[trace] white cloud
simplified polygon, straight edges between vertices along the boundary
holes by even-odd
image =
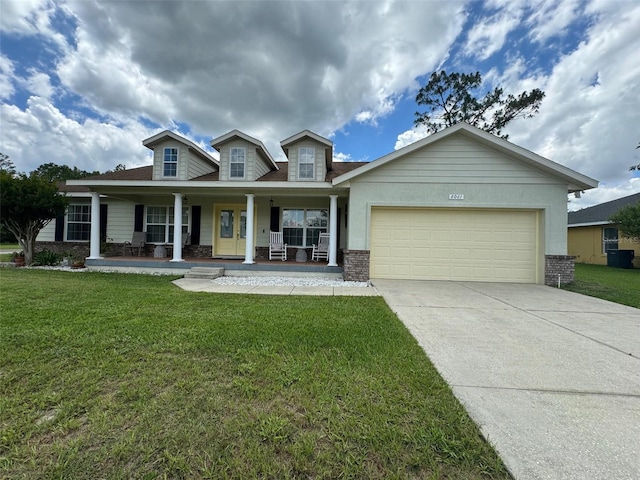
[[[263,140],[270,151],[280,154],[279,141],[289,133],[308,128],[326,137],[359,115],[358,121],[375,124],[376,119],[389,114],[405,91],[416,87],[415,78],[436,66],[446,54],[461,28],[464,14],[460,3],[387,2],[374,4],[359,2],[338,3],[294,2],[107,2],[98,4],[78,1],[68,3],[78,21],[77,50],[71,51],[59,63],[58,74],[64,87],[84,98],[87,104],[104,114],[119,118],[139,115],[165,126],[175,122],[188,123],[196,134],[216,136],[236,127]]]
[[[634,149],[640,141],[640,64],[637,60],[638,43],[637,28],[640,23],[640,5],[628,2],[608,2],[595,1],[586,8],[593,22],[584,35],[584,39],[575,50],[559,58],[549,74],[528,71],[525,59],[521,57],[514,58],[502,73],[494,68],[484,76],[484,80],[503,86],[507,93],[517,93],[539,87],[546,93],[539,115],[530,119],[513,121],[506,129],[510,140],[541,155],[600,181],[600,188],[584,193],[582,198],[572,201],[571,208],[580,208],[639,192],[640,181],[628,171],[629,165],[640,163],[640,150]],[[551,4],[542,1],[539,14],[531,22],[538,26],[532,31],[537,40],[543,40],[550,31],[543,31],[542,23],[549,21]],[[398,135],[395,149],[399,148],[426,136],[424,129],[414,128]],[[558,23],[566,26],[575,9],[572,1],[557,13],[563,19]]]
[[[173,104],[174,100],[167,90],[171,89],[160,80],[145,75],[136,63],[131,60],[131,53],[126,36],[121,38],[119,42],[108,45],[99,45],[85,29],[79,29],[77,36],[77,49],[68,53],[59,63],[57,72],[61,82],[66,88],[82,96],[90,106],[103,114],[111,115],[117,118],[134,118],[142,116],[162,125],[168,125],[176,112]]]
[[[52,42],[63,50],[67,48],[67,42],[64,36],[53,28],[51,24],[51,16],[58,13],[68,16],[70,13],[64,4],[53,0],[2,0],[0,7],[0,31],[6,34],[13,34],[21,36],[35,35],[39,35]]]
[[[153,133],[133,121],[120,127],[88,119],[81,123],[67,117],[47,99],[33,96],[27,102],[27,108],[23,111],[13,105],[0,105],[3,133],[0,151],[10,156],[18,171],[27,172],[34,170],[41,164],[50,162],[72,166],[89,171],[113,169],[117,164],[123,163],[129,168],[150,163],[147,149],[142,146],[142,140]]]
[[[33,34],[37,32],[36,26],[38,13],[47,7],[49,0],[2,0],[0,11],[0,29],[5,32],[23,34]]]
[[[504,11],[476,25],[470,30],[467,36],[467,41],[464,50],[467,55],[472,55],[476,57],[480,60],[485,60],[498,51],[504,46],[507,36],[512,30],[520,24],[520,11],[514,12]]]
[[[510,139],[549,158],[601,181],[605,189],[610,185],[618,184],[625,185],[629,180],[628,166],[632,164],[640,134],[640,63],[636,61],[638,48],[637,27],[640,23],[640,6],[622,2],[616,12],[607,4],[608,11],[600,13],[598,22],[591,27],[586,38],[575,51],[561,58],[547,78],[541,77],[536,80],[546,94],[539,116],[525,121],[517,121],[509,126]],[[513,86],[516,90],[530,88],[532,81],[526,81]]]
[[[394,150],[398,150],[419,140],[428,136],[427,128],[423,125],[419,125],[412,128],[399,134],[397,138],[396,142],[394,146]]]
[[[543,0],[532,6],[530,15],[526,23],[532,27],[529,33],[530,37],[538,43],[542,43],[554,36],[565,34],[567,28],[577,17],[580,5],[579,0]]]
[[[347,153],[338,152],[334,152],[333,158],[333,162],[362,162],[370,160],[367,158],[361,159],[357,159],[353,158],[351,154]]]
[[[12,61],[4,55],[0,55],[0,99],[8,99],[14,94],[15,90],[12,80],[14,77],[14,65]]]
[[[36,96],[47,98],[51,97],[54,93],[54,89],[51,84],[49,75],[43,72],[31,71],[31,76],[23,80],[23,84],[30,93]]]

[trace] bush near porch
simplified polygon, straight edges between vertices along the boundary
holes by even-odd
[[[0,274],[2,318],[0,333],[3,340],[0,385],[0,476],[10,478],[446,478],[456,479],[509,478],[502,464],[414,340],[381,298],[244,296],[185,292],[172,285],[166,277],[132,275],[1,269]]]

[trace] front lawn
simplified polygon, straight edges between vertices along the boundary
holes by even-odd
[[[0,337],[0,478],[381,478],[509,478],[504,467],[415,341],[381,298],[222,295],[181,291],[165,277],[133,275],[0,269],[1,308]]]
[[[562,287],[564,288],[579,293],[600,298],[614,302],[638,308],[640,308],[640,269],[627,269],[615,268],[601,265],[579,264],[575,264],[575,283],[568,285]]]

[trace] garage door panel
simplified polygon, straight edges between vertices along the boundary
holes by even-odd
[[[371,220],[371,277],[376,278],[396,278],[454,280],[535,282],[537,278],[537,212],[531,211],[426,209],[415,208],[411,209],[373,208]]]

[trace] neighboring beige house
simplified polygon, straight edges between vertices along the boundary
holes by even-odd
[[[333,142],[306,130],[280,142],[288,162],[276,162],[260,141],[235,129],[210,143],[220,154],[219,161],[186,139],[165,130],[142,143],[154,151],[154,165],[67,182],[69,188],[86,190],[74,192],[68,216],[53,223],[38,236],[41,242],[88,243],[90,247],[89,264],[100,261],[100,239],[117,246],[130,239],[133,231],[145,231],[149,246],[174,243],[172,262],[183,262],[182,237],[188,234],[192,244],[184,249],[188,257],[241,258],[246,266],[266,257],[270,231],[282,231],[290,248],[302,250],[316,242],[320,232],[330,233],[329,266],[342,268],[345,279],[393,278],[557,284],[559,274],[564,282],[573,279],[573,259],[567,256],[567,193],[595,188],[597,181],[462,122],[369,163],[333,162]],[[181,228],[174,229],[174,212],[182,212]]]
[[[640,203],[640,193],[632,195],[573,212],[568,213],[568,254],[576,257],[576,262],[581,263],[607,265],[607,251],[612,250],[634,250],[633,266],[640,269],[640,244],[629,239],[622,237],[619,233],[617,226],[608,220],[623,207]]]

